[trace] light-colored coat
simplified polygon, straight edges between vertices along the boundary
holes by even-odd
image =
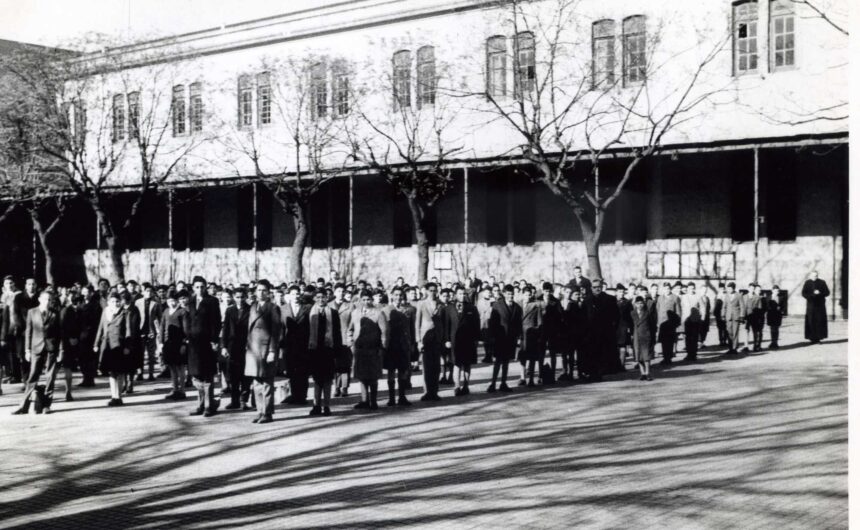
[[[273,379],[277,371],[279,346],[279,340],[281,336],[281,319],[279,307],[271,302],[260,303],[258,302],[251,306],[248,319],[248,336],[247,340],[244,375],[250,377],[261,379]],[[271,354],[274,359],[270,363],[267,358]]]

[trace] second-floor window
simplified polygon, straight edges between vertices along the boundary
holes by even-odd
[[[272,95],[271,88],[269,73],[265,72],[257,75],[257,97],[258,119],[258,126],[271,124],[272,119]]]
[[[623,25],[623,31],[624,85],[628,86],[641,83],[645,80],[646,72],[646,17],[639,15],[624,18]]]
[[[417,54],[417,64],[416,68],[417,78],[417,102],[418,108],[425,106],[431,106],[435,104],[436,84],[435,51],[433,46],[425,46],[418,49]]]
[[[244,75],[239,77],[238,86],[238,124],[240,128],[253,127],[253,89],[250,76]]]
[[[326,71],[326,65],[323,63],[317,63],[311,67],[311,104],[313,117],[318,118],[323,118],[327,116],[328,112],[328,91]]]
[[[594,23],[592,27],[592,54],[593,59],[592,74],[592,88],[598,88],[612,85],[615,80],[615,22],[612,20],[602,20]]]
[[[178,85],[173,88],[172,106],[171,104],[172,114],[173,136],[178,136],[186,134],[186,114],[185,91],[184,85]]]
[[[522,32],[517,34],[514,40],[515,50],[514,58],[515,62],[514,67],[514,85],[515,97],[520,97],[534,89],[536,76],[535,61],[535,41],[532,32]]]
[[[771,0],[770,4],[771,50],[771,67],[775,70],[787,67],[793,67],[795,63],[795,18],[791,2],[784,0]]]
[[[758,3],[754,0],[748,0],[734,4],[733,9],[733,35],[734,69],[735,74],[741,74],[755,72],[758,68]]]
[[[411,53],[407,50],[403,50],[395,53],[393,57],[393,83],[394,99],[397,106],[402,108],[411,106]]]
[[[113,95],[112,106],[112,140],[116,142],[125,139],[125,96],[122,94]]]
[[[139,136],[140,110],[139,103],[139,92],[133,92],[128,94],[127,98],[128,108],[128,123],[129,139],[137,139]]]
[[[332,80],[333,110],[333,116],[346,116],[349,112],[349,75],[346,67],[343,63],[337,62],[333,65]]]
[[[486,45],[486,67],[487,75],[486,84],[487,96],[493,98],[504,97],[506,93],[506,38],[503,36],[495,36],[488,39]]]
[[[196,82],[189,85],[189,94],[190,130],[192,133],[201,132],[203,128],[203,105],[202,88],[201,83]]]

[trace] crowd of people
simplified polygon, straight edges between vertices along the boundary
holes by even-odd
[[[765,325],[771,330],[769,348],[777,350],[784,311],[777,286],[766,292],[754,282],[741,290],[732,282],[717,284],[715,297],[694,282],[615,285],[587,279],[578,266],[568,284],[520,280],[508,283],[471,276],[466,282],[441,284],[434,278],[421,287],[406,284],[402,277],[389,287],[361,280],[346,284],[333,270],[328,280],[276,286],[263,279],[247,284],[221,286],[197,276],[189,284],[153,285],[132,280],[114,285],[103,279],[92,285],[38,288],[34,279],[27,279],[21,292],[11,276],[5,277],[0,308],[0,344],[6,383],[24,385],[24,397],[15,414],[27,414],[32,401],[36,412],[51,413],[56,377],[63,372],[67,401],[72,401],[73,370],[83,374],[79,387],[93,387],[99,374],[110,379],[110,407],[123,406],[122,396],[134,393],[136,382],[164,377],[172,381],[166,400],[185,400],[187,387],[196,388],[197,400],[192,415],[214,416],[222,399],[230,400],[225,409],[256,410],[255,424],[273,421],[276,377],[286,377],[289,393],[280,402],[306,406],[313,383],[311,416],[331,416],[331,397],[348,397],[353,378],[359,383],[361,395],[355,409],[378,409],[378,380],[387,379],[388,406],[410,406],[408,396],[413,374],[424,373],[423,401],[438,401],[440,386],[455,386],[455,396],[470,395],[471,370],[480,362],[492,364],[492,377],[486,392],[510,392],[508,371],[511,361],[519,365],[518,386],[548,385],[560,381],[599,382],[606,375],[624,371],[629,360],[637,365],[641,381],[652,381],[651,363],[659,346],[663,366],[671,364],[683,345],[684,361],[695,362],[714,320],[718,344],[734,356],[741,350],[741,330],[745,330],[744,349],[761,350]],[[815,273],[802,290],[808,302],[806,337],[816,343],[827,336],[826,285]],[[483,359],[478,358],[479,344],[483,346]]]

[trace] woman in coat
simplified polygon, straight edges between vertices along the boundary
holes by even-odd
[[[170,368],[172,391],[166,395],[164,399],[180,400],[185,399],[184,385],[186,377],[187,356],[183,323],[186,312],[179,304],[180,298],[188,299],[188,293],[184,291],[177,292],[172,290],[167,293],[167,308],[163,311],[161,320],[157,328],[157,344],[164,363]]]
[[[384,314],[377,308],[373,306],[371,291],[365,290],[360,294],[361,307],[353,312],[350,323],[350,331],[349,335],[354,354],[354,376],[361,384],[362,400],[354,407],[358,409],[369,409],[374,410],[378,408],[377,401],[378,380],[382,375],[384,350],[388,345],[388,324]]]
[[[633,358],[638,364],[640,371],[640,381],[651,381],[650,368],[650,363],[654,356],[653,343],[653,339],[656,332],[656,322],[654,317],[655,313],[646,309],[644,298],[637,296],[634,301],[633,308],[631,313],[632,325]]]
[[[124,378],[129,363],[130,351],[128,344],[127,318],[121,307],[120,296],[116,293],[111,293],[108,297],[106,306],[103,312],[96,335],[93,350],[99,357],[99,366],[101,371],[109,374],[111,398],[107,406],[119,406],[124,405],[120,396],[120,380]]]

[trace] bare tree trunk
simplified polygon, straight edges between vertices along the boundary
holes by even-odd
[[[100,221],[106,244],[110,253],[111,262],[113,270],[113,283],[121,282],[125,282],[125,275],[123,259],[123,250],[113,225],[108,216],[98,205],[92,205],[93,208]]]
[[[583,236],[583,241],[586,249],[587,261],[587,277],[593,279],[602,278],[602,271],[599,254],[599,245],[600,233],[602,226],[602,215],[598,210],[595,215],[597,223],[592,222],[588,217],[588,213],[584,211],[573,210],[580,225]]]
[[[304,204],[296,203],[291,206],[291,214],[293,218],[295,233],[290,260],[290,269],[289,273],[292,281],[297,282],[303,280],[303,257],[306,246],[309,233],[307,219],[307,206]]]
[[[54,285],[53,268],[53,258],[52,253],[47,241],[47,233],[39,217],[38,213],[35,209],[31,209],[30,214],[34,229],[36,232],[38,241],[43,252],[45,263],[44,262],[46,283],[49,285]]]
[[[412,216],[415,237],[418,255],[418,261],[417,282],[419,286],[423,286],[427,282],[429,263],[429,240],[427,236],[426,223],[426,215],[427,207],[416,198],[406,195]]]

